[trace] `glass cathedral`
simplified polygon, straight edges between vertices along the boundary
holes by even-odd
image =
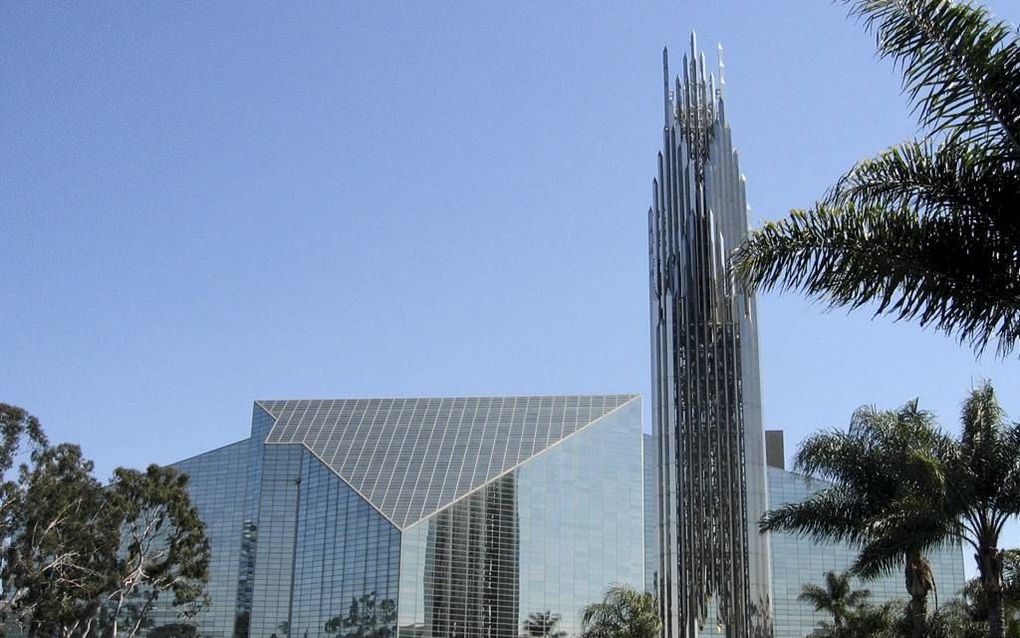
[[[768,543],[755,529],[767,500],[761,408],[755,301],[734,288],[727,274],[728,254],[747,234],[746,195],[725,114],[721,63],[719,83],[708,72],[692,35],[690,52],[671,87],[667,53],[663,54],[664,92],[663,150],[659,153],[649,218],[650,311],[652,350],[652,420],[657,478],[657,587],[666,638],[691,638],[704,632],[742,638],[771,635],[771,606]]]
[[[208,607],[193,620],[199,636],[269,638],[334,636],[385,638],[518,638],[528,614],[553,614],[568,637],[580,634],[580,608],[598,600],[614,582],[641,588],[644,581],[642,509],[642,407],[637,395],[587,396],[260,401],[254,405],[251,438],[174,464],[191,476],[189,491],[205,522],[213,548]],[[180,622],[172,608],[157,611],[148,632]]]

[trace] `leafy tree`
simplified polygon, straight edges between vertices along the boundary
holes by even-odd
[[[523,623],[524,635],[533,638],[566,638],[568,632],[556,628],[562,618],[558,614],[554,614],[547,610],[544,612],[536,612],[530,613]]]
[[[19,453],[26,441],[35,452],[46,449],[48,442],[37,419],[22,408],[4,403],[0,403],[0,540],[0,574],[5,569],[10,541],[17,528],[17,523],[15,515],[16,507],[23,502],[23,494],[16,474],[11,476]],[[11,614],[18,599],[24,592],[7,587],[0,594],[0,614]]]
[[[388,599],[379,600],[375,591],[369,593],[353,599],[348,612],[346,616],[336,616],[328,620],[325,625],[325,633],[340,636],[346,638],[394,638],[396,634],[397,608],[395,601]]]
[[[591,604],[584,608],[582,615],[583,638],[658,638],[661,626],[656,598],[653,594],[639,591],[624,585],[614,585],[608,589],[602,602]]]
[[[115,469],[113,483],[105,492],[117,516],[121,551],[113,573],[111,590],[107,598],[112,609],[111,635],[115,638],[119,635],[121,616],[127,603],[139,604],[139,612],[128,626],[128,636],[134,636],[142,627],[148,612],[162,593],[171,593],[175,607],[182,608],[184,617],[190,617],[204,605],[210,553],[210,546],[204,532],[204,526],[186,491],[188,477],[174,469],[152,465],[144,472],[122,468]]]
[[[109,583],[109,576],[116,550],[116,536],[110,533],[113,519],[102,486],[92,476],[93,464],[83,458],[78,446],[64,444],[35,453],[33,466],[23,466],[10,519],[13,529],[6,552],[2,577],[12,617],[32,634],[68,636],[88,634],[97,618],[101,598]]]
[[[876,36],[880,57],[891,59],[902,72],[904,89],[925,131],[922,139],[897,145],[852,167],[813,209],[793,211],[788,218],[754,231],[734,255],[734,275],[748,289],[794,289],[837,306],[856,308],[874,302],[876,314],[911,320],[958,337],[979,350],[995,340],[1001,353],[1008,353],[1020,338],[1020,223],[1014,211],[1020,195],[1020,39],[1012,25],[993,20],[982,6],[938,0],[843,0]]]
[[[171,592],[185,619],[203,604],[209,558],[209,546],[202,523],[186,492],[187,477],[170,468],[150,467],[145,473],[119,468],[111,485],[103,487],[93,476],[93,464],[84,458],[78,445],[62,444],[50,448],[38,420],[20,408],[0,403],[0,553],[1,611],[6,621],[23,626],[31,636],[87,636],[99,631],[117,637],[121,620],[128,621],[130,637],[151,624],[147,613],[160,594]],[[31,453],[19,466],[16,479],[9,475],[26,444]]]
[[[853,590],[850,580],[850,575],[846,573],[838,574],[830,570],[824,576],[825,581],[824,585],[809,583],[803,585],[799,600],[810,603],[816,611],[824,611],[832,616],[834,627],[844,627],[847,616],[865,603],[870,594],[868,590]]]
[[[924,553],[946,534],[948,524],[937,516],[943,483],[938,462],[939,453],[949,445],[936,428],[931,414],[920,409],[913,400],[898,410],[880,410],[864,406],[855,412],[847,431],[831,430],[815,434],[802,444],[795,461],[795,468],[808,475],[828,480],[833,486],[817,492],[804,501],[784,505],[766,513],[760,522],[761,531],[787,531],[856,545],[862,549],[851,569],[852,574],[871,577],[903,564],[914,637],[926,636],[927,597],[934,587],[934,578]]]

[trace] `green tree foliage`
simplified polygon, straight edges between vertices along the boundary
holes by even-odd
[[[939,636],[949,636],[965,638],[984,638],[989,633],[988,614],[988,606],[980,578],[976,578],[969,581],[962,591],[960,598],[945,605],[934,615],[932,621],[933,633]],[[1020,607],[1020,581],[1018,581],[1018,569],[1020,569],[1020,551],[1014,549],[1003,552],[1004,562],[1004,581],[1003,596],[1006,622],[1005,635],[1009,638],[1020,638],[1020,622],[1017,617]]]
[[[661,623],[658,613],[658,605],[654,595],[646,592],[640,592],[630,587],[622,585],[613,585],[606,593],[602,602],[592,604],[585,607],[582,613],[582,638],[658,638],[661,627]]]
[[[766,224],[737,249],[733,261],[735,276],[748,289],[793,289],[836,306],[855,308],[875,303],[875,314],[911,320],[954,335],[979,350],[996,341],[1001,354],[1009,353],[1020,338],[1020,224],[1014,212],[1020,195],[1020,39],[1011,25],[993,20],[982,6],[938,0],[844,0],[877,38],[880,57],[891,59],[902,72],[904,89],[925,131],[922,139],[895,146],[854,166],[813,209],[793,211],[786,220]]]
[[[801,503],[787,505],[767,513],[761,522],[762,530],[787,530],[856,543],[861,549],[851,571],[866,578],[890,571],[906,560],[905,574],[916,636],[925,633],[926,597],[935,582],[923,553],[946,542],[962,542],[972,548],[977,565],[981,594],[990,638],[1003,638],[1006,628],[1005,608],[1009,601],[1010,557],[998,547],[1004,524],[1020,512],[1020,425],[1008,425],[991,384],[985,383],[973,389],[962,406],[960,436],[952,438],[937,432],[929,414],[919,411],[914,401],[898,412],[858,411],[848,432],[830,431],[809,438],[797,454],[797,468],[834,483]]]
[[[17,528],[16,509],[22,502],[17,472],[13,472],[18,456],[26,442],[35,451],[46,448],[48,443],[38,420],[21,408],[0,402],[0,540],[3,544],[0,550],[0,574],[6,568],[11,538]],[[0,595],[0,614],[7,615],[11,614],[16,598],[25,593],[7,587]]]
[[[1020,638],[1020,585],[1020,550],[1010,549],[1002,552],[1003,562],[1003,606],[1006,623],[1005,634],[1011,638]],[[989,605],[982,584],[981,577],[970,580],[962,593],[962,602],[969,616],[975,621],[988,622]]]
[[[100,603],[108,585],[117,547],[112,514],[101,485],[92,475],[93,464],[83,458],[78,446],[64,444],[37,452],[32,466],[23,466],[14,503],[12,520],[15,530],[10,537],[3,572],[3,581],[14,620],[37,634],[62,636],[89,635],[99,611]]]
[[[986,382],[972,390],[963,404],[960,435],[938,448],[935,462],[940,479],[925,494],[911,498],[903,495],[888,511],[897,514],[877,528],[882,540],[864,549],[865,561],[877,570],[892,564],[905,548],[918,543],[928,547],[950,540],[962,542],[974,551],[990,636],[1000,638],[1005,635],[1005,609],[1007,585],[1006,555],[999,547],[1001,533],[1006,523],[1020,512],[1020,425],[1009,425],[992,386]]]
[[[562,617],[547,610],[544,612],[536,612],[530,613],[523,623],[524,636],[531,638],[566,638],[567,632],[557,628]]]
[[[948,531],[947,523],[932,515],[940,505],[939,494],[944,484],[938,460],[940,452],[948,447],[947,439],[937,430],[931,414],[920,409],[915,400],[896,410],[878,410],[872,407],[863,407],[854,412],[848,431],[828,430],[811,436],[801,446],[794,461],[796,470],[832,483],[832,487],[821,490],[802,502],[788,504],[767,512],[760,522],[761,531],[784,531],[850,543],[862,548],[850,572],[867,578],[889,571],[897,565],[903,565],[914,636],[926,636],[927,599],[934,586],[934,577],[924,554]]]
[[[846,623],[847,617],[863,605],[870,596],[870,592],[866,589],[856,590],[852,588],[850,575],[846,573],[839,574],[830,570],[824,576],[824,586],[811,583],[802,585],[802,591],[798,599],[811,604],[816,611],[824,611],[832,616],[832,626],[842,628]]]
[[[127,634],[134,637],[149,610],[163,592],[171,594],[175,605],[187,616],[194,614],[203,606],[209,565],[210,549],[198,511],[191,503],[186,489],[188,477],[174,469],[150,465],[145,472],[121,468],[115,470],[113,483],[105,492],[118,516],[122,551],[116,563],[114,587],[108,598],[114,607],[111,634],[118,637],[120,612],[126,602],[141,601],[141,612]]]
[[[104,486],[93,477],[93,464],[84,458],[79,447],[68,443],[50,447],[37,420],[22,409],[0,403],[0,473],[4,473],[0,504],[2,607],[6,621],[21,625],[30,635],[86,638],[98,634],[117,636],[121,622],[127,621],[129,637],[151,624],[148,613],[161,594],[171,595],[185,618],[198,609],[204,600],[210,550],[202,523],[186,492],[187,478],[170,468],[150,467],[145,473],[119,468],[111,485]],[[26,442],[31,452],[18,466],[17,479],[9,477]]]
[[[394,638],[396,634],[397,610],[396,602],[390,599],[378,599],[376,592],[371,593],[354,598],[346,615],[333,617],[326,622],[324,627],[326,634],[339,636],[343,638]]]

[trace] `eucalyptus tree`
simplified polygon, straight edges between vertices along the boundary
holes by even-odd
[[[824,611],[832,616],[832,623],[835,628],[842,628],[846,623],[847,617],[864,604],[870,596],[870,591],[863,589],[857,590],[853,589],[849,573],[837,573],[833,571],[827,571],[824,576],[824,584],[805,583],[797,599],[809,603],[814,607],[815,611]]]
[[[130,603],[137,611],[126,626],[128,636],[136,636],[148,618],[148,613],[161,595],[171,595],[175,606],[186,619],[198,612],[205,603],[211,549],[202,520],[187,491],[188,477],[173,468],[150,465],[144,472],[122,468],[115,469],[113,482],[104,492],[118,518],[111,530],[119,541],[119,550],[111,577],[111,583],[106,599],[111,614],[110,635],[115,638],[120,634],[122,613]]]
[[[38,455],[48,447],[48,442],[38,419],[22,408],[4,403],[0,403],[0,573],[6,569],[7,563],[11,556],[11,542],[19,524],[16,516],[19,506],[24,503],[24,482],[19,480],[16,466],[19,456],[28,448],[31,454]],[[0,591],[0,614],[10,616],[18,598],[24,595],[27,591],[7,586]]]
[[[661,630],[661,623],[658,613],[658,605],[655,597],[652,593],[638,591],[628,586],[614,585],[606,591],[603,601],[586,606],[582,612],[582,638],[658,638]]]
[[[856,308],[872,303],[875,314],[916,321],[953,335],[978,350],[995,341],[1001,354],[1009,353],[1020,338],[1020,218],[1015,213],[1020,194],[1020,37],[1013,25],[993,19],[985,8],[968,3],[939,0],[842,0],[876,37],[880,57],[892,60],[902,73],[903,86],[924,131],[920,139],[896,145],[852,167],[813,208],[793,211],[789,217],[752,232],[732,258],[736,277],[748,289],[793,289],[836,306]]]
[[[855,411],[847,431],[832,429],[811,436],[802,444],[795,458],[795,469],[809,476],[829,481],[831,486],[816,492],[804,501],[783,505],[766,513],[760,522],[760,530],[794,532],[822,540],[833,540],[849,543],[861,549],[850,573],[870,577],[902,564],[910,603],[908,609],[913,635],[918,638],[926,636],[927,600],[934,587],[934,575],[924,554],[948,534],[949,525],[939,516],[943,478],[938,460],[948,447],[948,440],[936,428],[933,415],[919,408],[916,399],[897,410],[879,410],[872,407],[863,407]]]
[[[88,636],[95,626],[102,598],[107,590],[117,548],[116,521],[102,486],[92,475],[93,464],[85,459],[76,445],[64,444],[42,450],[33,455],[34,462],[21,468],[11,521],[14,529],[8,540],[2,578],[6,599],[10,602],[6,619],[23,627],[28,635],[59,636]]]

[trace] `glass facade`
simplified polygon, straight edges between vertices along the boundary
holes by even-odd
[[[623,583],[639,588],[644,584],[641,403],[635,395],[610,396],[259,402],[254,409],[251,439],[175,464],[192,477],[189,489],[207,526],[213,553],[209,584],[210,604],[193,622],[200,636],[277,638],[322,636],[518,638],[528,614],[549,612],[560,617],[558,628],[577,636],[580,608],[599,599],[610,584]],[[171,608],[159,611],[161,624],[180,622]]]
[[[810,604],[797,599],[805,583],[823,584],[826,571],[843,572],[850,566],[856,555],[855,549],[846,544],[829,542],[816,542],[808,538],[789,534],[771,533],[771,550],[774,600],[774,638],[803,638],[814,631],[820,621],[828,619],[827,614],[816,612]],[[828,483],[774,467],[768,467],[769,507],[774,509],[784,504],[802,501],[818,490],[828,487]],[[939,598],[943,603],[957,595],[965,583],[962,549],[960,545],[952,545],[928,554],[928,559],[934,571]],[[854,587],[868,589],[871,593],[870,603],[879,604],[894,600],[906,600],[903,574],[898,571],[881,578],[865,582],[855,581]]]
[[[442,511],[403,532],[401,559],[400,638],[474,637],[517,638],[528,614],[550,612],[561,618],[557,628],[572,636],[579,635],[581,607],[599,600],[612,583],[643,587],[641,472],[641,405],[633,401]]]

